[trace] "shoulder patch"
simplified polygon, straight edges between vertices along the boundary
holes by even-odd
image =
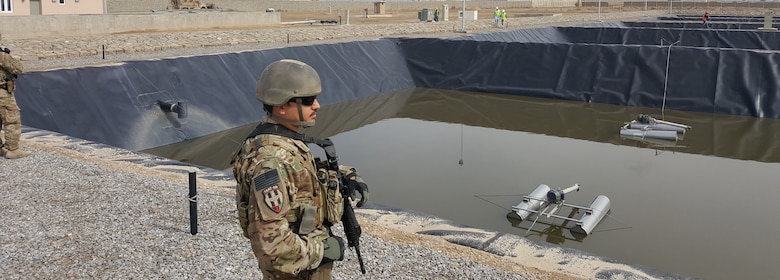
[[[263,200],[270,210],[276,213],[280,213],[282,209],[284,202],[283,194],[279,187],[280,180],[278,169],[273,169],[257,176],[253,177],[253,184],[256,192],[263,197]]]

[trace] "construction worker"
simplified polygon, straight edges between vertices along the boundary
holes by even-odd
[[[495,10],[494,13],[494,17],[495,25],[498,26],[500,18],[501,13],[498,6]]]

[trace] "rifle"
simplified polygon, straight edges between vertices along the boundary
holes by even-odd
[[[343,212],[341,220],[348,243],[348,247],[354,247],[359,263],[362,274],[366,274],[364,263],[360,252],[359,243],[359,239],[362,232],[361,228],[357,220],[350,202],[350,194],[347,185],[349,183],[349,179],[345,177],[345,174],[339,170],[339,165],[337,161],[338,157],[336,155],[335,148],[332,142],[328,138],[315,142],[318,146],[322,147],[325,151],[327,159],[327,169],[336,171],[339,180],[342,184],[342,188],[341,191],[343,199]]]
[[[366,272],[360,251],[359,244],[359,239],[362,232],[361,228],[357,221],[354,211],[350,203],[350,196],[347,192],[347,188],[342,188],[343,206],[343,212],[341,220],[343,225],[344,231],[348,241],[348,247],[354,247],[359,263],[362,274],[366,274]],[[340,177],[344,177],[340,175]]]

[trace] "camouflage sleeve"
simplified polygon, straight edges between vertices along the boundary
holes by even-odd
[[[13,75],[20,75],[23,71],[23,67],[20,61],[12,57],[11,55],[4,52],[0,52],[0,67],[7,73]]]
[[[291,200],[295,199],[295,187],[293,183],[291,168],[274,157],[269,157],[261,160],[252,175],[250,192],[254,192],[254,204],[250,208],[258,209],[250,219],[248,231],[253,249],[257,255],[262,255],[262,263],[269,265],[271,269],[285,273],[296,274],[302,271],[316,268],[322,259],[323,243],[318,239],[300,235],[293,232],[286,218],[291,207]]]

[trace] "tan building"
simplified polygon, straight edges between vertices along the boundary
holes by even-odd
[[[106,0],[0,0],[0,16],[16,16],[39,15],[54,15],[77,14],[106,14]]]

